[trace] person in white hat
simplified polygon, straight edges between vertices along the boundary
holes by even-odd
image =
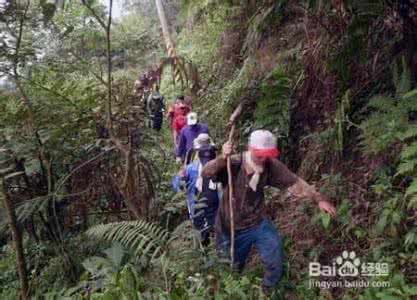
[[[189,212],[189,216],[195,229],[200,230],[202,245],[208,245],[210,234],[213,230],[215,218],[219,203],[219,185],[208,178],[202,178],[201,173],[204,165],[216,157],[216,148],[208,134],[202,132],[194,141],[193,149],[195,158],[173,178],[172,184],[175,191],[179,192],[184,181],[187,192],[187,207]],[[198,207],[197,203],[200,203],[200,207]]]
[[[335,217],[336,210],[326,197],[320,193],[291,171],[277,159],[279,153],[275,136],[267,130],[256,130],[250,135],[248,147],[248,151],[232,156],[232,147],[230,143],[223,144],[222,154],[206,164],[201,172],[203,177],[217,178],[223,185],[224,191],[216,219],[216,236],[218,249],[221,253],[230,249],[230,222],[229,193],[226,157],[230,156],[232,169],[233,187],[233,203],[235,234],[235,255],[234,259],[239,269],[243,269],[252,245],[256,246],[265,267],[263,282],[263,287],[266,292],[271,291],[281,278],[283,266],[283,250],[281,238],[274,224],[266,218],[266,214],[264,202],[264,187],[269,186],[285,188],[298,198],[307,198],[316,202],[320,209]]]
[[[202,133],[209,134],[208,125],[200,123],[199,124],[197,114],[194,112],[190,112],[187,116],[187,125],[181,131],[179,137],[178,145],[176,154],[176,158],[177,162],[184,162],[187,153],[192,149],[194,140]]]

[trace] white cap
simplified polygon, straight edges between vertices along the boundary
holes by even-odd
[[[256,147],[254,148],[264,149],[275,148],[277,145],[277,140],[276,138],[270,131],[266,130],[256,130],[251,133],[249,140],[249,146]]]
[[[187,125],[193,125],[197,124],[198,120],[197,115],[195,112],[190,112],[187,116]]]
[[[210,136],[206,133],[202,133],[197,136],[197,138],[193,141],[193,145],[194,149],[198,149],[202,146],[209,145],[211,144],[211,140]]]

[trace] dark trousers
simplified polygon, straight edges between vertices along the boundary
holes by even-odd
[[[203,192],[202,199],[199,201],[204,202],[205,206],[200,208],[196,209],[193,217],[193,224],[197,230],[201,231],[201,238],[204,244],[209,242],[210,233],[214,231],[215,219],[219,203],[217,192],[217,190],[208,190],[208,180],[203,181],[203,190],[205,187],[205,192]]]
[[[163,115],[162,111],[159,111],[154,114],[152,118],[152,128],[158,131],[161,130],[163,121]]]

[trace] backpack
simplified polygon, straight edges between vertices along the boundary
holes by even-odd
[[[164,97],[158,93],[154,93],[150,94],[147,100],[147,105],[148,113],[153,114],[160,112],[164,109],[165,106],[164,101]]]

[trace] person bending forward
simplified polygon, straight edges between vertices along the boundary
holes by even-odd
[[[282,163],[277,159],[278,153],[276,138],[271,132],[264,130],[256,130],[250,135],[248,151],[240,154],[232,155],[232,147],[230,143],[223,144],[222,154],[205,165],[202,171],[202,177],[216,177],[222,183],[225,188],[216,219],[216,241],[219,252],[230,251],[230,220],[229,197],[226,157],[230,156],[232,169],[233,201],[235,236],[234,260],[239,270],[243,269],[252,245],[256,247],[258,252],[265,267],[263,282],[264,291],[271,291],[281,278],[283,271],[283,249],[282,240],[277,230],[272,222],[266,218],[264,199],[264,187],[269,186],[289,189],[287,190],[298,198],[307,198],[316,202],[320,209],[334,216],[336,215],[336,210],[326,197],[318,192],[301,178],[292,172]]]

